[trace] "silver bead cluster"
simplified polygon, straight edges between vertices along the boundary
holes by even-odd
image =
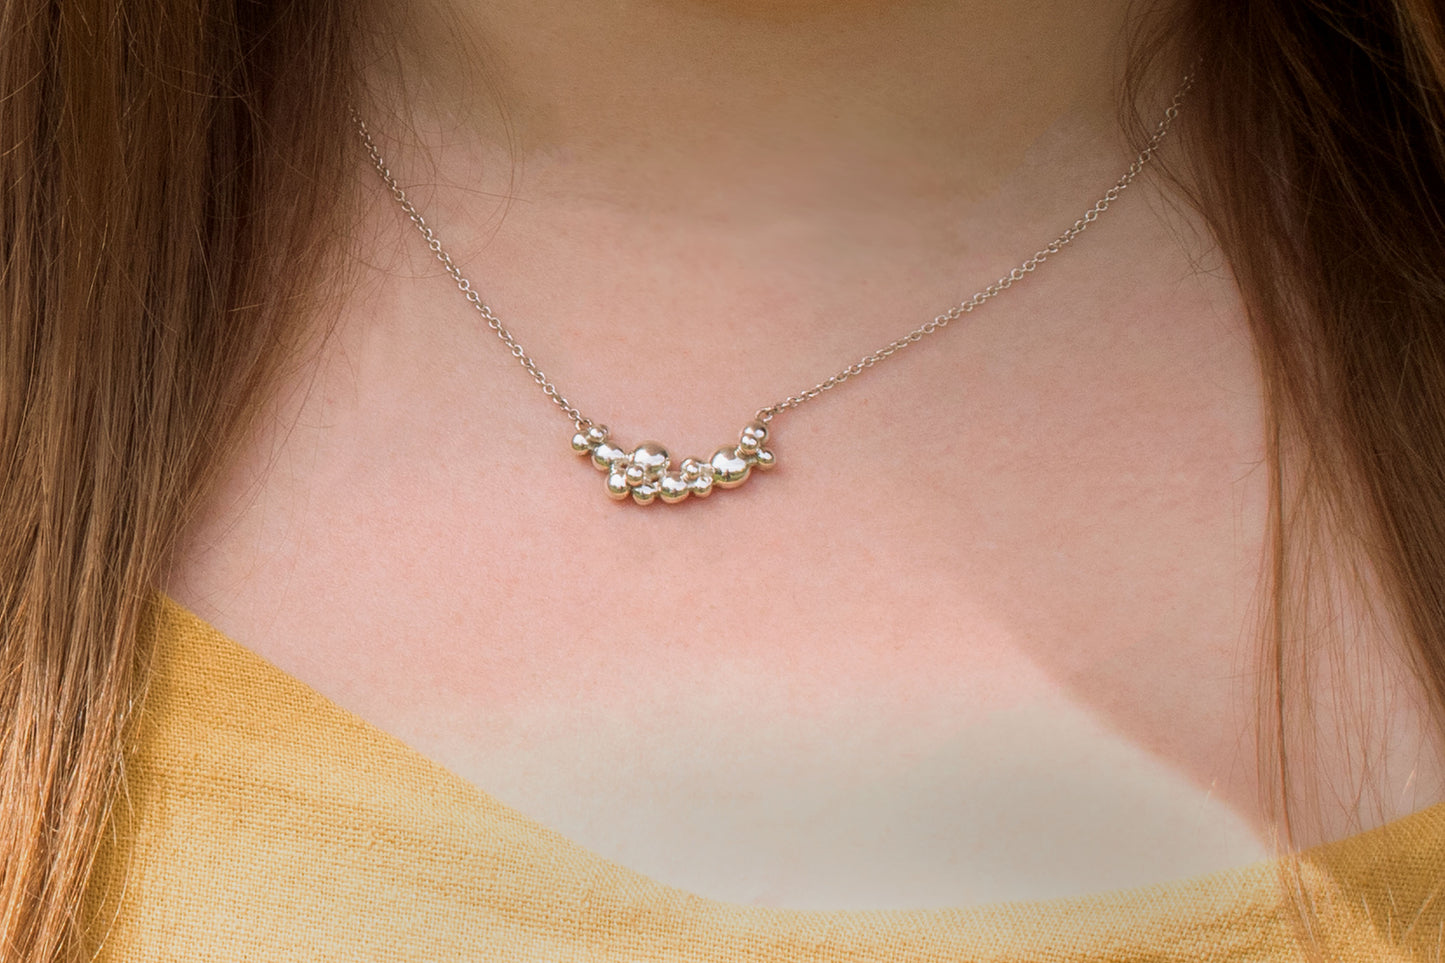
[[[734,488],[747,480],[753,468],[764,470],[772,468],[776,461],[774,454],[763,447],[769,431],[762,421],[753,421],[743,429],[736,446],[719,448],[706,463],[690,457],[682,460],[677,471],[673,472],[669,452],[657,442],[645,442],[628,451],[611,443],[606,426],[592,425],[573,435],[572,447],[575,452],[589,457],[596,468],[607,473],[606,486],[609,495],[618,501],[631,497],[637,504],[648,504],[659,499],[667,503],[681,502],[690,496],[705,498],[716,488]]]

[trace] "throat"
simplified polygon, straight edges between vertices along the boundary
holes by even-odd
[[[403,39],[404,72],[392,74],[375,67],[370,86],[384,113],[394,107],[434,152],[441,142],[516,160],[532,178],[545,169],[555,187],[635,209],[690,209],[717,197],[719,211],[744,207],[841,209],[873,196],[982,199],[992,193],[1038,139],[1067,115],[1096,135],[1115,131],[1120,44],[1128,22],[1124,0],[1084,7],[1059,0],[1019,7],[973,0],[948,4],[925,2],[806,4],[661,3],[629,0],[600,7],[549,0],[504,0],[494,3],[445,0],[411,9],[385,32]],[[457,184],[479,185],[475,170]]]

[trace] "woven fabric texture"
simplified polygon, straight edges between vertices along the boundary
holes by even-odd
[[[1087,897],[939,911],[805,912],[726,904],[668,888],[597,856],[515,812],[248,652],[166,597],[159,596],[145,628],[157,647],[157,663],[127,766],[127,792],[116,806],[89,893],[86,921],[103,961],[591,961],[695,963],[893,961],[1008,961],[1012,963],[1327,960],[1354,963],[1445,960],[1445,804],[1303,855],[1168,884]],[[1305,951],[1311,930],[1318,956]]]

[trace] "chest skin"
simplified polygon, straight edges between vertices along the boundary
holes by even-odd
[[[772,423],[777,469],[709,499],[643,507],[607,499],[601,476],[568,449],[572,429],[485,332],[458,321],[457,297],[433,271],[363,273],[342,309],[336,334],[273,400],[275,418],[242,449],[177,555],[167,591],[243,645],[510,805],[605,856],[667,883],[720,899],[802,907],[936,906],[1065,895],[1195,875],[1266,856],[1272,831],[1258,796],[1254,707],[1262,649],[1255,636],[1267,505],[1259,374],[1236,295],[1225,273],[1190,270],[1166,231],[1140,210],[1118,213],[1093,254],[1050,265],[1048,280],[1010,292],[977,316]],[[733,302],[690,301],[686,337],[647,337],[659,289],[697,290],[684,261],[624,252],[613,259],[653,279],[609,289],[604,318],[551,330],[552,373],[574,397],[610,400],[618,415],[588,412],[634,443],[656,430],[675,453],[704,455],[733,438],[757,405],[831,372],[829,357],[897,335],[886,321],[808,349],[789,336],[737,335],[730,313],[799,309],[782,287],[724,277]],[[500,238],[491,254],[562,318],[579,276],[551,285]],[[899,288],[873,290],[874,300],[926,318],[949,294],[898,270]]]

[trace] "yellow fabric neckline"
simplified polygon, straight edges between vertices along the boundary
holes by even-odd
[[[695,963],[971,960],[1027,961],[1303,960],[1291,889],[1312,909],[1309,924],[1334,961],[1441,960],[1445,922],[1445,803],[1300,855],[1159,885],[1074,898],[923,911],[804,911],[729,904],[670,888],[602,858],[519,813],[245,649],[172,599],[158,594],[144,630],[156,654],[150,689],[137,717],[126,788],[98,862],[87,904],[88,925],[104,960],[647,960]]]

